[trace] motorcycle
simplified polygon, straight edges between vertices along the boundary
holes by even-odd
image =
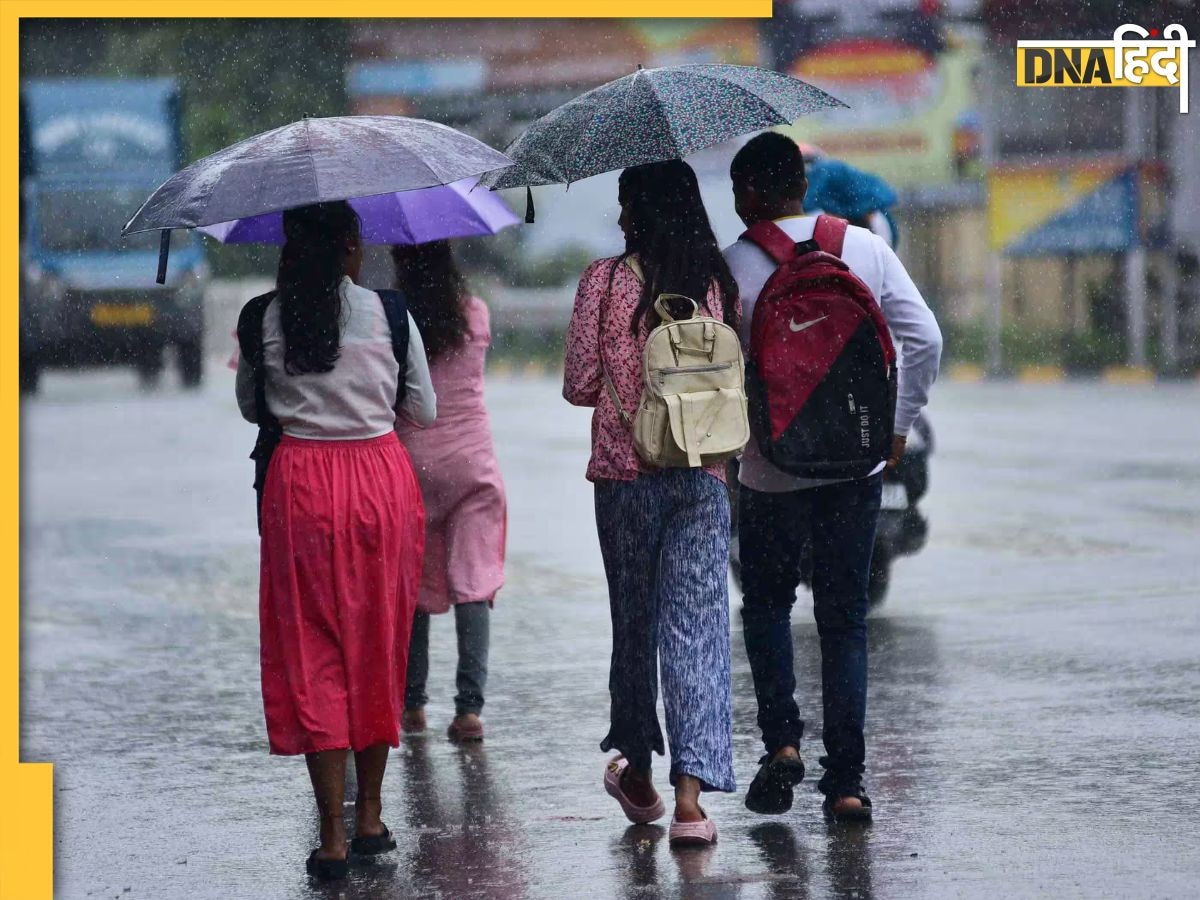
[[[905,455],[895,470],[884,472],[881,506],[872,559],[868,592],[869,607],[873,609],[884,602],[890,584],[892,565],[897,558],[916,554],[926,545],[929,529],[928,521],[918,506],[929,487],[929,460],[934,448],[933,429],[923,413],[914,424],[909,436]],[[728,481],[730,493],[731,520],[730,565],[735,582],[741,590],[741,571],[738,542],[737,511],[738,461],[734,460],[729,463]],[[811,585],[811,556],[807,546],[801,556],[800,581],[808,589]]]

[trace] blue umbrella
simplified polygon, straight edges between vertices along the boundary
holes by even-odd
[[[516,165],[484,176],[481,183],[494,189],[572,182],[625,167],[683,157],[736,136],[787,123],[818,110],[846,106],[841,101],[803,81],[763,68],[716,64],[699,64],[643,69],[582,94],[542,116],[505,149]],[[531,193],[526,192],[531,204],[526,221],[532,220]]]
[[[251,137],[189,165],[162,184],[125,225],[122,234],[162,229],[158,281],[164,282],[170,229],[212,225],[316,203],[433,187],[504,167],[512,162],[507,156],[448,126],[424,120],[395,116],[349,116],[326,118],[310,118]]]
[[[838,160],[822,157],[814,159],[806,159],[806,174],[808,182],[808,190],[805,199],[805,208],[812,210],[818,210],[853,221],[858,220],[876,210],[885,211],[896,203],[897,196],[894,190],[880,177]]]

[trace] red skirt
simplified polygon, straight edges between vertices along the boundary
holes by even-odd
[[[410,458],[394,433],[373,439],[350,441],[315,441],[284,437],[271,460],[264,491],[261,550],[260,609],[262,689],[270,751],[288,756],[332,749],[360,750],[380,742],[398,746],[411,627],[422,570],[424,543],[424,505]]]

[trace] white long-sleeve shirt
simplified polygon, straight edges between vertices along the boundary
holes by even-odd
[[[926,405],[930,388],[937,377],[943,340],[936,319],[895,253],[884,240],[865,228],[848,226],[841,256],[851,271],[865,283],[879,303],[898,348],[898,379],[894,434],[906,437],[921,409]],[[723,252],[738,284],[743,309],[741,331],[742,342],[748,357],[753,309],[765,284],[777,266],[763,250],[748,241],[738,240]],[[754,438],[743,452],[739,481],[755,491],[784,492],[827,484],[841,479],[801,479],[783,472],[763,458]],[[816,217],[807,215],[783,218],[776,222],[796,243],[812,239]]]
[[[340,284],[342,304],[341,350],[337,363],[331,372],[288,375],[284,369],[284,343],[278,303],[274,300],[267,306],[262,323],[267,405],[288,436],[319,440],[353,440],[380,437],[394,428],[398,413],[420,426],[428,426],[436,420],[436,399],[421,335],[410,313],[408,318],[409,330],[404,398],[398,410],[395,405],[400,369],[394,353],[390,329],[380,297],[345,277]],[[246,359],[239,359],[235,391],[240,411],[249,422],[256,422],[253,373]]]

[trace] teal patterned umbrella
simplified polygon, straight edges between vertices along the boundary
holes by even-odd
[[[761,68],[719,64],[695,64],[640,70],[580,95],[537,120],[504,151],[517,164],[485,176],[480,183],[495,189],[574,182],[598,174],[641,164],[681,158],[731,138],[795,120],[822,109],[845,107],[844,103],[812,85],[786,75]]]

